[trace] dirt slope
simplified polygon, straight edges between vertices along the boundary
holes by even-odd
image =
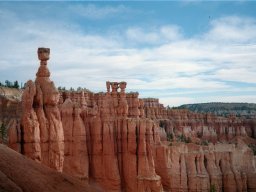
[[[0,145],[0,192],[36,192],[58,192],[56,191],[65,192],[78,192],[82,191],[84,192],[88,191],[92,192],[97,191],[101,191],[95,187],[87,185],[72,177],[57,172],[47,167],[27,158],[24,156],[1,144]]]

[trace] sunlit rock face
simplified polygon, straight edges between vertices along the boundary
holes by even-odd
[[[160,142],[157,130],[157,126],[154,121],[144,118],[140,118],[140,112],[139,108],[142,107],[137,93],[125,93],[126,82],[107,82],[107,92],[97,94],[85,92],[62,92],[59,104],[64,131],[65,153],[64,168],[64,172],[79,176],[76,167],[83,168],[84,177],[98,183],[107,191],[162,191],[161,179],[155,170],[154,156],[155,144]],[[76,156],[76,150],[79,151],[79,156]],[[118,90],[119,86],[121,90]],[[79,164],[78,162],[84,162]]]
[[[247,144],[255,141],[255,122],[242,120],[233,116],[227,118],[206,114],[193,113],[186,110],[179,110],[167,109],[155,98],[140,99],[137,92],[126,93],[127,82],[106,82],[106,92],[96,93],[82,90],[78,91],[57,91],[53,82],[49,80],[50,74],[47,66],[50,50],[45,48],[39,48],[38,53],[40,64],[35,82],[28,81],[22,97],[22,111],[20,133],[13,128],[9,135],[11,147],[27,156],[52,168],[76,177],[86,182],[99,184],[104,191],[149,192],[170,191],[201,192],[208,191],[213,188],[217,191],[256,191],[256,171],[255,157]],[[204,146],[201,141],[210,141]]]
[[[22,102],[21,133],[21,145],[20,152],[25,155],[46,165],[59,171],[62,171],[63,167],[64,155],[64,137],[63,130],[59,108],[58,107],[59,93],[55,87],[54,83],[50,79],[50,73],[47,66],[47,60],[49,59],[50,49],[46,48],[38,48],[38,57],[40,61],[40,66],[37,73],[35,82],[29,80],[26,84],[26,86],[22,96]],[[11,138],[14,136],[11,134]]]

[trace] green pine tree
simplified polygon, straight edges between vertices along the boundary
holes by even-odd
[[[15,83],[14,84],[13,87],[18,89],[19,88],[19,84],[17,80],[13,82]]]
[[[217,190],[215,184],[211,184],[210,187],[210,192],[216,192]]]
[[[7,141],[7,127],[3,124],[5,123],[2,123],[0,129],[0,136],[2,143],[6,143]]]

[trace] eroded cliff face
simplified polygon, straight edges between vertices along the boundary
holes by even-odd
[[[196,191],[203,192],[214,188],[218,191],[256,191],[256,178],[255,157],[245,142],[255,142],[255,123],[242,120],[234,117],[224,118],[206,114],[198,114],[183,110],[170,110],[163,107],[157,99],[138,99],[138,93],[125,93],[126,82],[106,82],[107,92],[95,93],[81,91],[77,92],[58,92],[49,78],[50,74],[46,62],[49,57],[49,49],[39,49],[39,58],[41,62],[35,82],[28,81],[22,97],[22,113],[19,139],[14,137],[16,131],[10,132],[10,146],[21,153],[50,167],[79,178],[85,182],[96,182],[106,191],[146,192],[151,191]],[[192,139],[188,144],[177,139],[181,134]],[[200,145],[203,139],[214,143],[207,146]],[[169,134],[174,135],[170,143]],[[223,144],[228,142],[234,144]]]
[[[252,152],[242,141],[236,145],[234,144],[220,144],[205,146],[201,146],[190,143],[188,144],[177,143],[172,146],[158,146],[156,149],[156,171],[161,177],[163,186],[166,191],[209,191],[209,189],[214,187],[217,191],[233,192],[234,191],[256,191],[256,186],[255,179],[256,175],[255,170],[255,156],[253,156]]]
[[[212,142],[214,143],[221,142],[228,143],[226,142],[232,143],[237,137],[241,137],[248,141],[248,143],[255,139],[256,127],[255,120],[251,119],[250,120],[238,118],[233,115],[230,115],[227,117],[216,116],[210,113],[206,114],[197,113],[189,111],[185,109],[169,109],[160,104],[158,99],[143,99],[145,106],[145,111],[146,117],[155,120],[159,122],[159,125],[165,130],[161,130],[166,134],[172,134],[174,137],[182,134],[183,135],[191,138],[195,142],[199,142],[203,140]],[[165,137],[165,135],[162,136]]]
[[[162,191],[161,179],[156,173],[154,160],[153,156],[155,148],[155,144],[161,142],[157,130],[157,126],[154,121],[144,118],[140,118],[140,110],[141,104],[137,93],[132,93],[127,96],[125,92],[126,83],[120,82],[121,92],[117,91],[118,82],[111,83],[112,89],[110,93],[110,87],[107,93],[101,93],[97,94],[89,93],[75,93],[63,92],[59,103],[64,131],[65,145],[65,150],[64,171],[82,178],[84,177],[98,183],[107,191]],[[76,155],[76,150],[80,151],[79,156]],[[79,144],[82,139],[83,143]],[[76,139],[77,135],[80,138]]]
[[[20,90],[15,88],[1,87],[0,85],[0,129],[5,128],[3,129],[7,131],[3,134],[4,135],[0,134],[0,143],[8,143],[8,140],[13,140],[14,142],[19,141],[20,143],[19,135],[20,137],[20,133],[16,133],[16,128],[19,127],[20,123],[21,113],[21,100],[22,90]],[[14,138],[7,137],[10,135],[14,135],[13,136]],[[12,134],[10,132],[14,132]]]

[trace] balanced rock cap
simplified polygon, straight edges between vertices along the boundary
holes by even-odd
[[[45,48],[42,47],[38,48],[38,52],[37,50],[38,55],[38,59],[42,61],[46,61],[49,60],[50,50],[50,48]]]

